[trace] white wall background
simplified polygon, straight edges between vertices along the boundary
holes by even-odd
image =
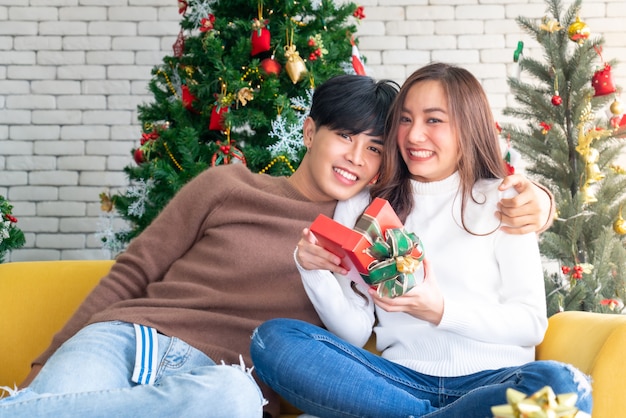
[[[12,202],[19,227],[26,233],[27,245],[9,256],[10,261],[108,258],[95,234],[101,212],[98,195],[103,191],[123,187],[127,184],[122,168],[131,162],[130,149],[137,144],[140,134],[136,109],[138,104],[152,99],[146,88],[151,70],[171,48],[179,29],[177,0],[0,0],[0,193]],[[360,52],[366,56],[369,75],[402,81],[418,67],[431,61],[444,61],[464,66],[481,80],[497,117],[507,104],[513,104],[505,78],[516,73],[512,54],[519,40],[525,41],[524,55],[541,54],[540,50],[518,28],[514,18],[521,16],[540,19],[545,13],[544,0],[361,0],[366,16],[359,28]],[[626,3],[622,0],[584,0],[581,16],[594,34],[602,34],[606,41],[603,58],[607,60],[626,56]],[[613,67],[614,82],[626,87],[626,64]]]

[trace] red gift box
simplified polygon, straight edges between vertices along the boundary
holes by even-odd
[[[314,233],[320,245],[342,259],[342,266],[350,272],[346,275],[349,279],[366,287],[372,286],[367,281],[370,272],[369,268],[379,260],[369,251],[377,237],[384,239],[387,229],[403,229],[403,224],[387,200],[376,197],[357,221],[353,230],[323,215],[319,215],[310,226],[310,230]],[[413,248],[410,255],[419,260],[424,256],[420,245]]]

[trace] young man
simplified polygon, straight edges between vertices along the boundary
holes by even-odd
[[[292,254],[301,232],[320,213],[332,216],[337,200],[344,200],[358,193],[374,178],[380,166],[386,114],[399,86],[387,81],[376,82],[369,77],[345,75],[331,79],[316,89],[310,113],[302,129],[307,152],[296,172],[288,178],[254,174],[241,164],[211,168],[186,185],[147,229],[133,241],[52,342],[49,348],[33,362],[33,370],[22,386],[29,387],[0,402],[0,417],[112,417],[166,416],[261,417],[263,412],[277,418],[279,405],[276,394],[251,378],[249,347],[252,330],[268,319],[281,317],[296,318],[321,326],[320,320],[305,293]],[[538,199],[549,207],[548,197],[519,176],[507,180],[523,193],[516,200],[502,203],[514,206],[503,219],[512,225],[537,230],[549,216],[540,214]]]

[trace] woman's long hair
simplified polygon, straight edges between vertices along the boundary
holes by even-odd
[[[405,81],[391,109],[386,124],[385,149],[378,181],[371,189],[371,198],[380,197],[388,200],[400,218],[404,222],[413,209],[413,200],[411,182],[411,174],[400,153],[397,140],[399,123],[406,98],[409,90],[418,83],[430,80],[439,81],[447,98],[451,129],[458,141],[460,155],[457,168],[460,176],[462,203],[462,215],[468,198],[474,198],[471,194],[472,188],[476,181],[483,178],[503,178],[506,174],[494,119],[485,92],[476,78],[468,71],[462,68],[442,63],[432,63],[417,70]]]

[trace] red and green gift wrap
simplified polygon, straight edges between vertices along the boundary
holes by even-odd
[[[396,297],[405,293],[423,280],[421,265],[424,255],[422,243],[414,233],[406,232],[400,220],[387,200],[376,197],[357,221],[353,230],[323,215],[319,215],[309,228],[322,246],[342,259],[342,266],[350,272],[346,275],[349,279],[366,287],[374,287],[380,296]]]

